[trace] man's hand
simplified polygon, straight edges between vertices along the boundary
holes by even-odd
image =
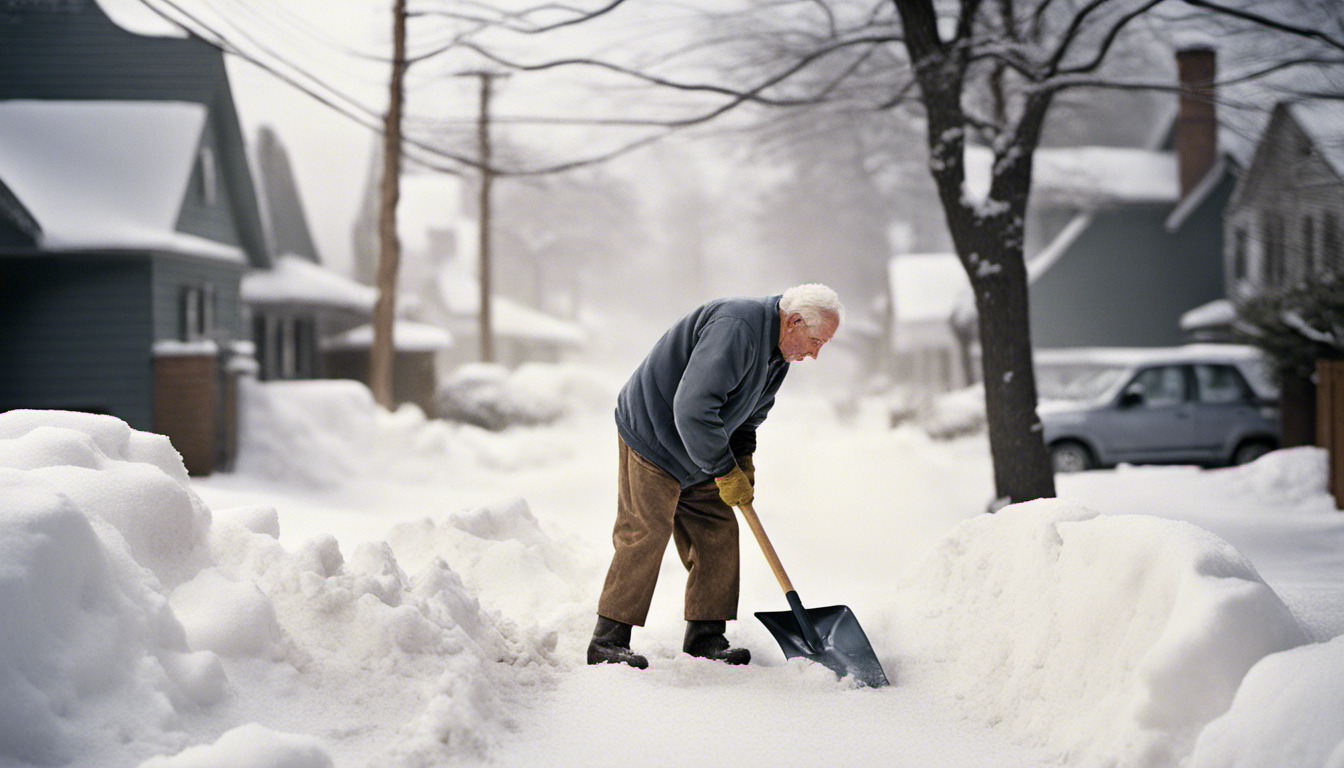
[[[738,506],[752,501],[754,497],[752,483],[748,476],[741,466],[735,465],[731,471],[724,475],[715,479],[722,501],[731,506]]]
[[[755,472],[752,454],[748,454],[735,457],[736,462],[746,475],[753,488],[755,483]]]

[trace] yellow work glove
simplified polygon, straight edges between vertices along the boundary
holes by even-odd
[[[755,469],[751,453],[746,455],[735,457],[738,465],[746,475],[753,488],[755,483]]]
[[[730,506],[738,506],[753,501],[753,491],[752,484],[742,467],[735,465],[731,471],[724,475],[715,479],[721,499]]]

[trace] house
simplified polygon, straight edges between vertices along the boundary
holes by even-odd
[[[1228,206],[1226,217],[1225,264],[1227,294],[1238,312],[1257,299],[1282,299],[1286,293],[1328,285],[1338,286],[1344,275],[1344,146],[1344,103],[1333,101],[1281,102],[1275,107]],[[1281,430],[1285,446],[1312,444],[1317,437],[1316,388],[1313,371],[1293,366],[1281,370]]]
[[[98,2],[8,4],[0,30],[0,248],[0,409],[27,407],[72,409],[113,414],[136,428],[168,435],[192,473],[204,474],[229,461],[234,429],[228,372],[244,338],[239,308],[241,276],[250,268],[269,268],[270,258],[222,54],[199,38],[140,35],[114,23]]]
[[[970,288],[965,269],[955,253],[931,253],[927,254],[901,254],[890,260],[889,271],[892,311],[892,344],[895,376],[909,391],[916,402],[924,402],[936,395],[965,387],[973,380],[969,361],[964,354],[965,346],[956,334],[952,315],[958,299]]]
[[[437,360],[441,354],[453,347],[453,336],[440,325],[398,319],[393,326],[393,400],[397,405],[412,403],[431,416],[438,413],[436,402],[438,381]],[[352,379],[366,382],[370,381],[370,364],[374,330],[370,323],[321,340],[321,345],[326,357],[329,377]]]
[[[1191,311],[1226,297],[1223,270],[1223,213],[1240,172],[1240,164],[1220,147],[1211,89],[1216,54],[1208,48],[1178,51],[1177,64],[1183,86],[1178,108],[1147,148],[1081,147],[1038,149],[1033,178],[1034,199],[1027,226],[1027,254],[1032,342],[1037,349],[1109,346],[1143,347],[1180,345],[1188,340],[1181,321]],[[974,333],[974,308],[968,293],[958,307],[957,320],[966,333]],[[968,157],[968,165],[985,167],[983,186],[988,187],[987,160]],[[968,188],[975,189],[968,169]]]
[[[1226,217],[1226,293],[1234,302],[1255,296],[1277,293],[1291,287],[1344,277],[1344,102],[1281,103],[1276,106],[1228,207]]]
[[[398,232],[403,251],[398,294],[398,312],[406,319],[440,326],[450,333],[454,342],[439,354],[437,368],[444,376],[463,363],[480,360],[480,295],[477,221],[460,213],[465,184],[460,178],[439,173],[409,171],[403,175],[398,210]],[[577,323],[543,312],[518,296],[491,290],[491,314],[495,361],[511,367],[526,362],[557,362],[587,345],[587,331]],[[370,240],[373,230],[366,224],[357,226],[356,259],[369,262],[376,250]],[[366,197],[364,222],[375,203],[372,193]]]
[[[272,130],[262,128],[257,139],[257,158],[262,195],[261,208],[276,256],[269,267],[249,270],[241,282],[245,328],[250,328],[260,380],[323,378],[336,375],[330,369],[320,341],[346,332],[370,320],[377,291],[322,266],[285,149]]]

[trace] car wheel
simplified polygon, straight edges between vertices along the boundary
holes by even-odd
[[[1070,473],[1091,469],[1095,464],[1090,451],[1085,445],[1074,441],[1062,441],[1050,446],[1050,453],[1053,470],[1057,473]]]
[[[1240,444],[1233,453],[1230,464],[1237,465],[1248,464],[1275,450],[1276,446],[1268,441],[1251,441]]]

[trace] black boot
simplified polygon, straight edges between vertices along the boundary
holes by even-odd
[[[639,669],[645,669],[649,665],[646,658],[631,651],[629,644],[632,625],[613,620],[599,615],[591,642],[587,651],[587,663],[591,665],[603,663],[624,663]]]
[[[720,620],[697,621],[688,621],[683,647],[683,651],[692,656],[718,660],[735,665],[747,664],[750,660],[750,651],[743,648],[732,648],[725,636],[726,621]]]

